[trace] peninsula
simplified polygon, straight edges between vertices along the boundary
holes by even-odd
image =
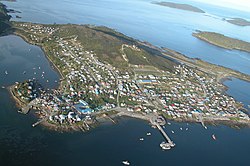
[[[36,109],[40,120],[32,126],[41,124],[55,130],[63,131],[80,130],[85,131],[95,126],[104,119],[108,119],[115,123],[114,117],[121,116],[128,116],[146,120],[160,129],[159,124],[165,123],[163,117],[173,120],[198,122],[205,126],[204,122],[223,122],[231,125],[235,124],[240,125],[249,125],[250,119],[242,103],[238,102],[233,98],[225,93],[225,87],[219,80],[232,76],[249,81],[250,76],[229,69],[214,65],[201,61],[194,63],[189,59],[174,51],[167,49],[162,50],[147,43],[135,40],[109,28],[90,25],[76,25],[72,24],[62,25],[55,24],[51,25],[20,22],[12,22],[13,30],[16,35],[20,36],[28,42],[39,46],[43,49],[48,58],[61,74],[60,86],[56,89],[52,90],[47,90],[40,87],[36,80],[29,80],[23,83],[18,83],[11,88],[11,92],[17,102],[22,102],[21,112],[26,113],[31,109]],[[170,145],[175,145],[171,141]]]
[[[196,31],[198,32],[193,33],[193,37],[194,36],[200,39],[209,43],[223,48],[232,50],[233,49],[248,52],[250,52],[250,43],[248,42],[243,41],[238,39],[231,38],[218,33],[212,32],[200,31]]]
[[[189,11],[194,12],[201,13],[205,13],[204,11],[194,6],[187,4],[183,4],[171,2],[152,2],[152,4],[154,4],[163,6],[177,9]]]
[[[246,19],[238,18],[234,18],[230,19],[226,19],[226,21],[232,24],[240,26],[250,26],[250,21],[244,20]]]

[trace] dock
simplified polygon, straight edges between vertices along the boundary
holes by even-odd
[[[32,123],[32,127],[35,127],[47,119],[48,118],[44,118],[40,120],[33,124]]]
[[[156,126],[159,130],[165,139],[166,139],[167,143],[165,144],[167,144],[171,147],[174,147],[176,145],[174,143],[162,128],[159,124],[155,122],[154,125],[156,125]]]

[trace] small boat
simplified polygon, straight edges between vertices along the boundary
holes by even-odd
[[[165,126],[163,126],[161,127],[165,128]]]
[[[181,126],[180,129],[181,130],[183,130]]]
[[[188,129],[189,128],[186,128],[186,132]]]
[[[121,162],[125,165],[130,165],[129,161],[126,160]]]
[[[175,132],[172,130],[171,132],[174,134]]]
[[[141,141],[142,141],[145,139],[143,138],[138,139]]]
[[[5,86],[2,86],[2,89],[5,89]]]
[[[26,74],[26,71],[24,71],[23,74]]]
[[[207,129],[207,126],[204,126],[205,129]]]
[[[166,123],[169,125],[171,125],[171,123],[169,122]]]
[[[6,75],[8,75],[7,69],[5,72]]]
[[[216,139],[215,134],[212,134],[212,137],[215,141]]]
[[[145,135],[150,136],[152,134],[149,132]]]

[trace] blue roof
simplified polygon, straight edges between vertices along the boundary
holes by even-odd
[[[94,111],[90,108],[87,108],[86,105],[85,105],[81,103],[74,105],[75,109],[80,112],[83,113],[90,113]]]

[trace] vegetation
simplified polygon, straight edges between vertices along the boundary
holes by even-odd
[[[123,44],[136,45],[142,51],[136,51],[126,48],[125,49],[125,53],[127,53],[130,59],[129,63],[134,64],[144,64],[148,65],[149,64],[156,67],[160,69],[172,70],[175,63],[170,60],[160,57],[156,56],[156,54],[159,55],[159,53],[148,47],[140,45],[137,41],[133,39],[111,29],[106,27],[100,27],[88,25],[76,25],[69,24],[65,25],[53,25],[56,26],[60,26],[60,30],[56,32],[60,36],[64,37],[69,36],[76,36],[77,38],[87,50],[93,51],[102,62],[107,62],[113,66],[120,68],[128,68],[128,63],[123,59],[121,49]],[[146,56],[146,59],[142,58]]]
[[[194,36],[200,39],[217,46],[227,49],[234,49],[243,51],[250,52],[250,43],[240,40],[228,37],[218,33],[212,32],[204,32],[200,31],[196,33],[193,33],[193,37]]]
[[[204,11],[198,8],[191,5],[186,4],[182,4],[170,2],[153,2],[151,3],[155,4],[168,7],[173,8],[184,10],[189,11],[201,13],[205,13]]]

